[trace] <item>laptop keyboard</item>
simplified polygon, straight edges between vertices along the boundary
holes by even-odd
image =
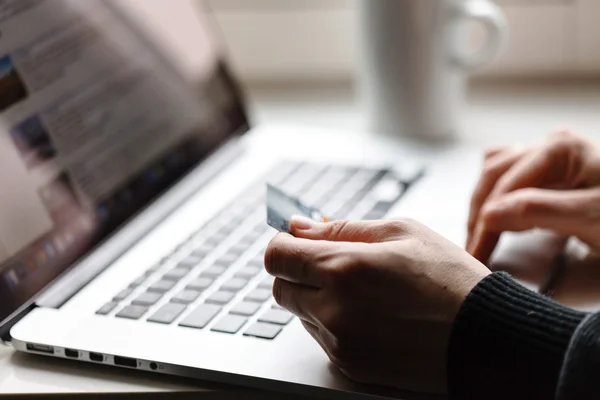
[[[290,194],[298,196],[305,204],[317,207],[325,214],[333,218],[374,219],[382,218],[404,193],[422,174],[422,169],[400,177],[387,169],[358,168],[295,162],[284,162],[272,169],[267,177],[249,186],[243,194],[226,206],[213,218],[144,273],[115,294],[113,298],[97,310],[96,314],[161,324],[170,324],[190,329],[206,329],[219,334],[239,334],[253,338],[273,339],[293,320],[293,315],[276,304],[272,296],[273,278],[264,271],[264,249],[276,231],[266,224],[265,209],[265,182],[270,182]]]

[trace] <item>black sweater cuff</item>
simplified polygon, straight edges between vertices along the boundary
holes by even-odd
[[[454,322],[448,349],[448,389],[450,399],[553,399],[561,366],[572,335],[586,314],[563,306],[518,284],[505,273],[494,273],[485,278],[473,289],[464,302]]]
[[[600,394],[600,390],[598,384],[600,381],[600,312],[586,317],[576,330],[574,334],[564,360],[560,376],[557,392],[557,400],[589,399],[598,398]]]

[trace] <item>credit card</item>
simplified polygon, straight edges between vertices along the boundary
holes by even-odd
[[[267,223],[272,227],[281,232],[289,233],[289,223],[292,216],[303,216],[321,222],[329,221],[318,209],[305,205],[298,199],[285,193],[281,190],[267,183],[267,199],[266,203],[267,211]]]

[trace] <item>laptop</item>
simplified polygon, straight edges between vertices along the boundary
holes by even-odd
[[[13,45],[3,60],[5,86],[0,86],[2,100],[0,143],[0,335],[18,351],[97,364],[324,398],[402,397],[404,393],[354,384],[337,371],[297,319],[272,300],[272,279],[263,268],[263,253],[275,231],[266,224],[265,197],[267,181],[334,218],[373,219],[409,216],[419,219],[463,246],[468,200],[482,162],[479,150],[460,146],[434,147],[377,135],[297,126],[250,126],[241,94],[225,60],[218,35],[206,13],[198,7],[198,65],[203,77],[199,85],[191,86],[159,47],[154,45],[131,15],[112,1],[63,2],[70,7],[63,14],[54,2],[30,2],[10,18],[33,18],[43,14],[48,33],[35,39],[37,52],[31,52],[27,42]],[[78,57],[66,75],[65,56]]]

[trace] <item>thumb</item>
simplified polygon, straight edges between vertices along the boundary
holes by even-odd
[[[306,239],[347,242],[356,242],[371,243],[391,241],[396,240],[407,233],[408,227],[406,223],[399,221],[351,221],[341,220],[329,222],[317,222],[305,217],[297,216],[293,216],[290,221],[290,233],[297,237]]]
[[[565,191],[561,191],[538,189],[523,189],[512,192],[494,200],[484,207],[483,214],[483,219],[485,227],[488,232],[500,233],[506,231],[522,231],[537,228],[548,229],[563,235],[578,237],[589,244],[600,242],[598,234],[600,230],[600,191],[596,189],[588,189]]]

